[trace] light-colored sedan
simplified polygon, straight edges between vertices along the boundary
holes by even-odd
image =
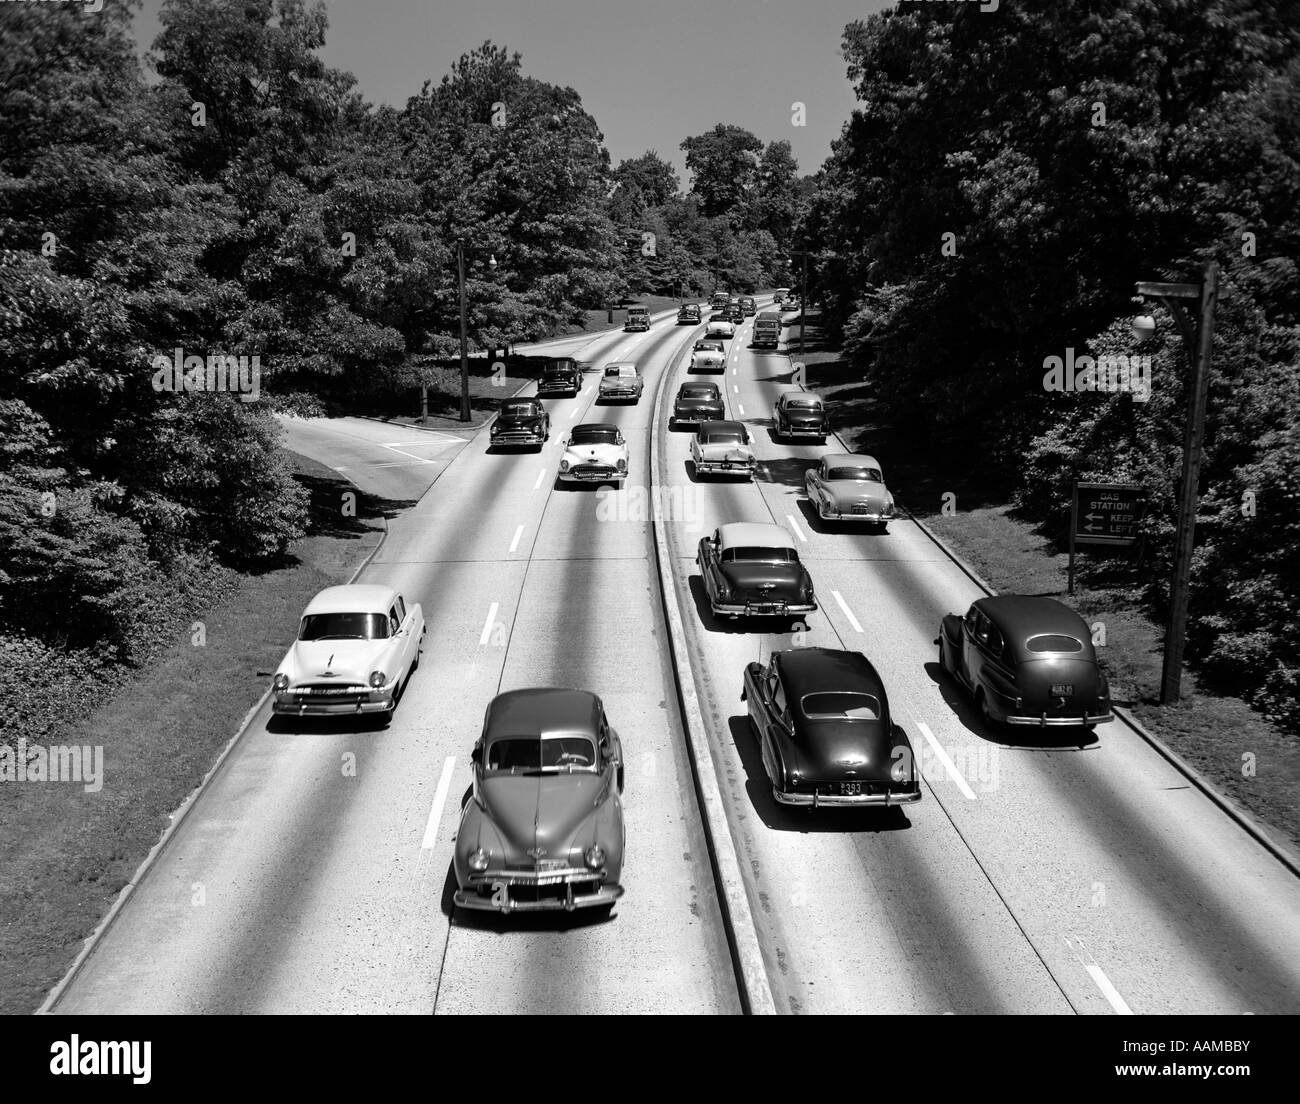
[[[737,475],[752,481],[757,464],[746,427],[740,421],[714,421],[701,423],[691,443],[691,457],[696,475],[714,474]]]
[[[694,344],[689,370],[693,372],[723,372],[725,368],[725,348],[720,340],[701,339]]]
[[[896,514],[894,500],[884,483],[880,465],[873,457],[863,454],[831,454],[823,457],[805,476],[805,490],[810,503],[823,521],[842,521],[874,525],[883,530]]]
[[[588,423],[578,425],[573,429],[560,462],[558,477],[561,483],[621,483],[626,479],[628,467],[628,449],[625,439],[615,423]]]
[[[426,627],[419,603],[406,604],[402,595],[387,585],[355,584],[328,588],[315,595],[302,614],[298,636],[277,669],[273,682],[273,712],[287,715],[392,714],[398,697],[418,664]]]
[[[735,326],[730,320],[722,319],[713,319],[707,325],[705,337],[721,340],[729,340],[735,337]]]
[[[637,402],[642,395],[644,382],[634,362],[613,362],[606,365],[600,380],[598,398],[603,401],[626,400]]]

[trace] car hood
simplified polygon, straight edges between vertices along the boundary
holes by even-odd
[[[621,459],[626,459],[627,451],[625,446],[605,444],[583,445],[566,448],[563,457],[571,463],[590,463],[588,462],[614,464]]]
[[[503,429],[532,428],[541,424],[542,415],[526,415],[524,416],[498,416],[496,424]]]
[[[297,641],[291,648],[282,669],[293,678],[307,680],[334,677],[341,684],[353,681],[365,684],[369,675],[375,668],[387,641],[334,639],[336,640]]]
[[[884,484],[852,481],[836,481],[823,484],[830,499],[839,506],[847,507],[859,503],[865,503],[873,507],[882,508],[890,501],[889,493]]]
[[[608,789],[603,775],[583,772],[569,774],[505,774],[484,776],[480,784],[480,795],[487,815],[498,832],[509,856],[525,860],[535,857],[526,855],[529,849],[546,848],[546,857],[563,858],[569,847],[589,845],[595,838],[577,838]]]

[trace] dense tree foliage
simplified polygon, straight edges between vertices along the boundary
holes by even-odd
[[[1300,305],[1300,23],[1295,3],[1260,5],[1231,0],[1101,0],[1091,4],[1003,5],[995,18],[963,5],[906,5],[847,27],[843,47],[860,102],[822,172],[798,232],[815,244],[817,281],[829,318],[895,424],[914,426],[916,442],[1020,479],[1022,505],[1058,533],[1071,477],[1132,478],[1152,487],[1156,509],[1148,524],[1157,567],[1148,577],[1155,606],[1165,599],[1185,412],[1186,355],[1172,319],[1159,311],[1161,340],[1151,349],[1137,349],[1128,327],[1136,280],[1196,280],[1207,259],[1223,267],[1189,649],[1207,672],[1266,707],[1296,717],[1299,672],[1290,644],[1300,627],[1300,516],[1295,509],[1297,310]],[[1045,392],[1045,359],[1075,354],[1152,355],[1153,396],[1146,404],[1125,394]],[[1257,513],[1242,511],[1247,491]]]

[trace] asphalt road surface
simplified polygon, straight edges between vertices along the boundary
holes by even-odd
[[[739,1003],[677,711],[647,517],[657,508],[664,519],[695,678],[773,992],[780,1012],[1259,1013],[1300,1011],[1300,887],[1295,878],[1136,735],[1116,722],[1091,736],[989,733],[937,663],[938,620],[982,593],[913,522],[896,521],[885,535],[826,530],[802,502],[803,471],[822,447],[772,442],[768,428],[773,399],[790,381],[787,355],[747,349],[751,319],[730,345],[723,384],[731,415],[749,423],[762,468],[757,482],[695,481],[686,464],[689,434],[667,432],[666,411],[700,327],[674,327],[669,319],[643,334],[568,339],[560,351],[588,360],[637,359],[648,381],[639,405],[594,407],[595,374],[577,399],[549,401],[553,436],[541,454],[487,454],[487,435],[434,434],[351,419],[288,422],[289,447],[327,463],[373,494],[419,502],[390,523],[388,540],[358,581],[388,581],[423,606],[429,629],[424,658],[390,727],[375,732],[345,721],[300,731],[259,714],[62,996],[56,1012],[737,1012]],[[606,923],[575,916],[500,918],[451,910],[450,852],[484,707],[499,690],[558,683],[601,693],[627,757],[625,894]],[[773,802],[739,695],[744,664],[799,643],[861,649],[877,664],[924,771],[924,801],[903,810],[790,810]],[[821,607],[798,636],[715,622],[694,567],[695,542],[719,523],[772,520],[790,530],[813,575]],[[616,421],[632,446],[630,479],[622,492],[553,487],[564,430],[582,419]],[[650,432],[661,433],[661,472],[648,472]],[[664,373],[664,408],[652,426],[653,397]]]

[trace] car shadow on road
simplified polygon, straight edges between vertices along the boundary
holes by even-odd
[[[913,826],[903,806],[850,808],[838,807],[785,806],[775,801],[763,763],[758,741],[746,715],[735,715],[728,719],[729,732],[746,772],[746,791],[755,810],[766,827],[776,831],[852,833],[858,834],[905,830]]]
[[[787,456],[776,459],[762,461],[764,471],[770,482],[803,489],[805,482],[805,473],[817,465],[817,459]]]
[[[273,714],[266,723],[266,731],[275,734],[291,734],[331,736],[351,734],[381,732],[389,727],[389,718],[381,714],[362,714],[351,713],[339,715],[305,715]]]
[[[618,904],[615,904],[612,911],[604,907],[580,909],[570,912],[559,910],[551,911],[502,913],[455,907],[454,896],[458,888],[453,861],[448,867],[440,903],[441,911],[454,927],[503,934],[518,932],[562,932],[599,926],[617,920]]]
[[[866,535],[877,537],[890,537],[890,531],[887,525],[883,527],[865,523],[828,520],[821,518],[811,502],[805,497],[801,496],[798,500],[798,507],[804,519],[815,532],[833,534]]]
[[[977,738],[1010,750],[1045,751],[1083,751],[1099,747],[1099,739],[1095,732],[1082,727],[1063,727],[999,726],[991,730],[987,728],[973,700],[955,678],[944,670],[937,659],[925,663],[925,671],[938,688],[946,703],[956,716],[964,728]]]

